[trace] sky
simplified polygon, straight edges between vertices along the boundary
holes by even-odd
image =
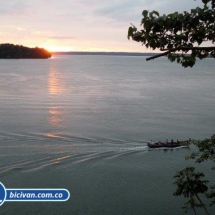
[[[142,17],[142,10],[157,10],[161,14],[171,13],[177,11],[181,12],[186,10],[187,11],[198,6],[202,6],[201,0],[138,0],[0,0],[0,43],[10,43],[22,45],[30,47],[42,47],[52,51],[78,51],[133,52],[151,52],[152,50],[144,48],[141,44],[127,39],[127,32],[131,23],[140,28],[140,24]]]

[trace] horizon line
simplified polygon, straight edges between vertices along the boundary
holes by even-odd
[[[58,55],[73,55],[71,54],[76,55],[114,55],[131,56],[153,56],[158,54],[160,53],[150,52],[124,52],[108,51],[54,51],[50,53],[53,53],[51,54]]]

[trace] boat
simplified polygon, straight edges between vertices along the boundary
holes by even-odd
[[[161,142],[157,142],[153,143],[149,142],[147,144],[149,148],[174,148],[183,146],[187,146],[185,147],[189,146],[187,145],[188,141],[180,141],[174,142],[172,141],[167,143]]]

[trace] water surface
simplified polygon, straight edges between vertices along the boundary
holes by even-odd
[[[8,188],[67,188],[71,194],[70,200],[63,203],[6,203],[1,207],[2,213],[15,214],[113,214],[121,215],[146,214],[182,214],[181,207],[184,202],[183,198],[171,197],[174,190],[172,175],[183,167],[192,163],[184,162],[184,156],[190,153],[192,149],[157,150],[149,151],[146,145],[147,140],[184,139],[193,138],[200,139],[211,136],[214,132],[215,102],[215,84],[214,60],[208,59],[198,62],[193,69],[184,69],[180,65],[169,63],[165,57],[154,61],[146,62],[144,57],[96,56],[55,56],[48,60],[1,60],[0,77],[0,172],[1,182]],[[210,165],[204,165],[199,168],[210,169]]]

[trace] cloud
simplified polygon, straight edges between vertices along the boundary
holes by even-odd
[[[138,25],[140,24],[142,17],[142,10],[156,10],[161,13],[159,14],[170,13],[177,11],[181,12],[185,10],[189,10],[203,4],[201,1],[187,0],[182,0],[178,1],[174,0],[146,0],[117,0],[101,1],[93,0],[95,1],[90,1],[93,6],[91,6],[92,15],[96,21],[95,22],[97,26],[103,24],[108,26],[106,27],[121,27],[123,28],[131,23]],[[86,2],[86,0],[82,0],[83,8],[90,2]],[[97,2],[96,6],[92,3]]]
[[[29,7],[27,3],[27,1],[23,0],[9,0],[11,1],[5,0],[0,0],[0,14],[3,15],[23,15],[28,14],[28,11]]]
[[[202,1],[186,0],[175,1],[169,0],[155,1],[157,0],[150,0],[151,4],[149,9],[152,10],[156,10],[160,11],[161,14],[165,13],[172,13],[176,11],[181,12],[186,11],[190,11],[191,8],[196,8],[194,7],[202,6]]]
[[[157,10],[161,12],[162,13],[169,13],[177,11],[181,12],[185,10],[189,10],[198,6],[202,5],[202,1],[186,0],[175,1],[171,0],[149,0],[151,1],[145,0],[125,0],[119,1],[109,0],[108,3],[99,6],[98,8],[94,10],[94,14],[100,17],[106,16],[117,20],[117,19],[123,21],[122,18],[127,19],[132,15],[137,18],[137,14],[141,14],[143,10]]]
[[[0,43],[10,41],[17,43],[29,45],[29,44],[36,45],[49,43],[48,45],[58,46],[85,47],[96,49],[111,50],[111,46],[116,50],[128,50],[133,51],[142,50],[141,44],[130,42],[126,39],[127,34],[127,30],[131,23],[139,27],[142,17],[142,10],[155,10],[159,11],[161,15],[165,13],[171,13],[177,11],[181,12],[185,10],[190,11],[190,9],[198,6],[202,6],[201,0],[182,0],[178,1],[174,0],[92,0],[18,0],[0,0],[0,17],[1,21],[0,32]],[[83,46],[83,41],[85,41]]]
[[[108,4],[103,5],[98,8],[95,10],[94,11],[94,15],[95,15],[102,18],[103,17],[107,17],[115,20],[122,21],[128,20],[129,18],[136,17],[138,14],[138,10],[141,14],[141,7],[144,7],[145,3],[144,2],[146,1],[135,0],[137,1],[125,0],[123,1],[108,1]]]

